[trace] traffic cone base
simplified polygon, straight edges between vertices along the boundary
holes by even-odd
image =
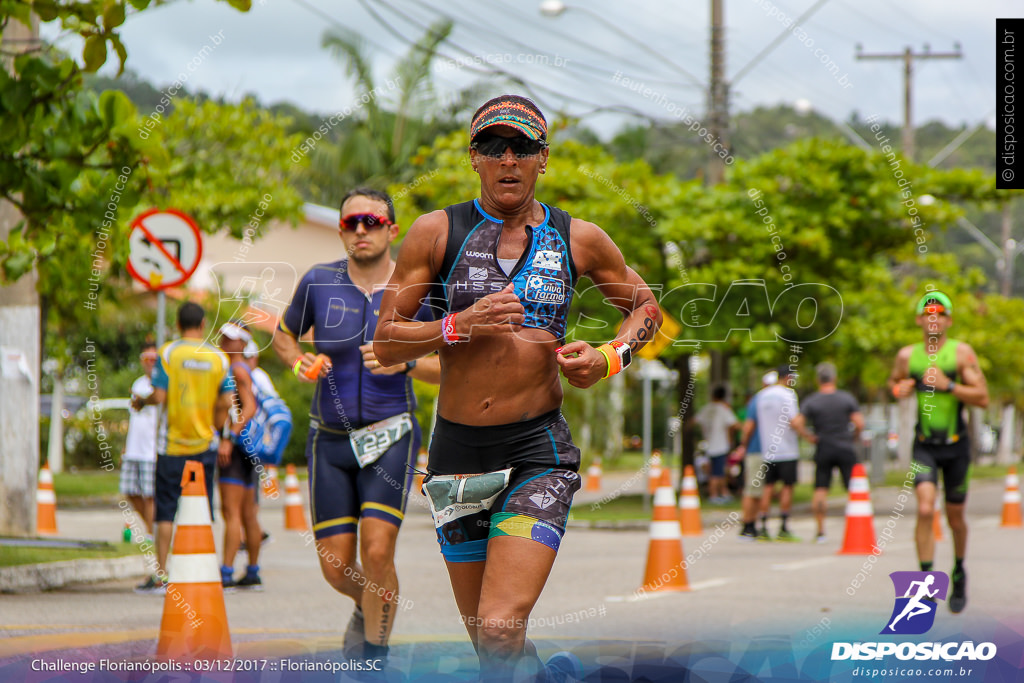
[[[56,516],[56,498],[53,483],[53,476],[46,462],[39,471],[36,497],[37,507],[37,534],[58,534]]]
[[[1024,521],[1022,521],[1021,500],[1021,494],[1019,488],[1019,480],[1015,465],[1010,465],[1006,479],[1006,490],[1004,494],[1001,527],[1019,527],[1024,526]]]
[[[675,496],[671,483],[671,472],[666,468],[661,475],[661,482],[654,495],[652,521],[650,527],[650,541],[643,583],[640,592],[668,592],[689,590],[679,522],[677,517]]]
[[[172,551],[167,564],[168,580],[156,656],[163,659],[209,660],[231,658],[232,650],[218,561],[216,555],[203,467],[198,461],[186,461],[182,480],[182,493],[175,518],[175,530]]]
[[[849,486],[849,499],[846,509],[846,528],[842,547],[838,554],[877,554],[881,550],[876,546],[873,518],[873,509],[870,500],[868,481],[863,464],[857,463],[854,467]]]

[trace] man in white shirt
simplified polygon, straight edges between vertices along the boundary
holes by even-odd
[[[799,414],[798,398],[790,383],[791,374],[789,366],[784,365],[779,368],[777,382],[762,389],[756,396],[756,419],[765,466],[765,473],[760,505],[761,528],[758,532],[758,539],[770,540],[767,530],[767,521],[776,482],[781,482],[782,486],[779,500],[781,523],[776,540],[785,541],[800,541],[787,527],[792,501],[793,488],[797,480],[797,467],[799,455],[798,432],[805,438],[812,437],[801,425],[795,425],[790,422]]]
[[[144,523],[148,534],[152,537],[154,514],[154,493],[158,407],[154,405],[148,405],[139,410],[130,407],[129,422],[121,467],[120,490]],[[131,388],[132,397],[145,398],[152,394],[151,378],[158,356],[156,345],[147,343],[143,347],[140,359],[145,374],[136,379]]]
[[[703,436],[707,442],[707,451],[711,467],[709,487],[709,502],[716,504],[727,503],[732,498],[726,494],[725,477],[726,460],[732,447],[732,435],[739,430],[738,421],[730,405],[725,401],[726,391],[725,386],[716,386],[712,393],[712,401],[701,408],[694,420],[700,425]]]

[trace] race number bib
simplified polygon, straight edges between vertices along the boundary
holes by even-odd
[[[350,433],[351,446],[360,467],[364,468],[379,459],[389,448],[400,440],[412,430],[412,419],[410,413],[406,412],[377,422]]]
[[[436,528],[440,528],[450,521],[485,510],[489,510],[498,496],[508,485],[512,468],[496,471],[497,472],[462,475],[435,475],[423,484],[423,488],[427,496]]]

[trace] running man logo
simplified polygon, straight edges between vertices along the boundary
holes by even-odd
[[[884,635],[892,634],[917,635],[926,633],[933,626],[938,600],[946,600],[949,586],[949,577],[943,572],[899,571],[889,574],[895,589],[895,604],[887,624],[880,633]]]

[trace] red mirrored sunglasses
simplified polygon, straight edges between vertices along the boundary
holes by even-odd
[[[386,217],[370,213],[362,213],[358,214],[353,214],[340,218],[339,227],[342,231],[356,231],[361,222],[367,231],[372,231],[394,224]]]
[[[933,304],[929,304],[924,307],[924,312],[930,314],[942,314],[946,313],[946,308],[941,304],[935,303]]]

